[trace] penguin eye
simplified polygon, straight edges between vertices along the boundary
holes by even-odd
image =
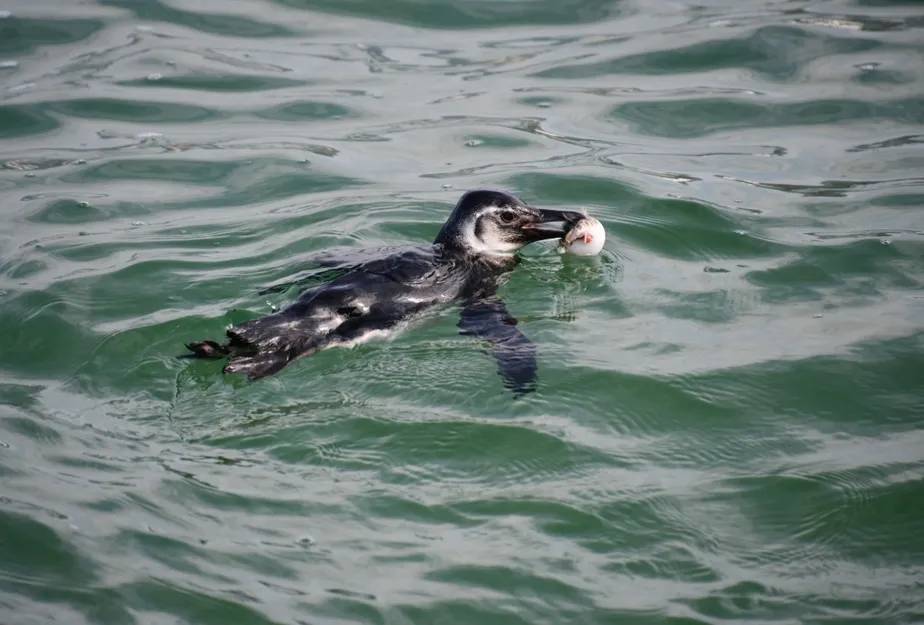
[[[512,222],[516,219],[516,213],[510,210],[504,210],[499,214],[500,219],[503,223],[508,224]]]

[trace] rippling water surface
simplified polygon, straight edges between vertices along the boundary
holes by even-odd
[[[879,0],[691,3],[593,0],[289,0],[14,2],[0,12],[0,600],[4,623],[311,623],[477,624],[924,623],[924,9],[920,3]],[[298,289],[260,291],[298,277],[325,278],[311,262],[321,252],[427,242],[463,189],[506,187],[537,206],[586,208],[604,221],[610,236],[601,258],[562,258],[549,246],[532,246],[501,293],[540,353],[540,389],[515,401],[479,345],[458,334],[454,309],[434,314],[393,340],[322,353],[257,384],[221,376],[219,363],[178,360],[183,345],[292,300]]]

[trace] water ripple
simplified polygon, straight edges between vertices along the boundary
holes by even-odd
[[[924,274],[920,9],[900,2],[670,5],[590,0],[439,1],[295,0],[183,3],[104,1],[0,10],[0,325],[0,604],[24,623],[335,623],[514,623],[919,622],[922,560],[922,278]],[[458,333],[458,307],[436,309],[386,341],[318,353],[257,384],[221,374],[221,362],[178,359],[186,341],[221,336],[226,326],[274,311],[351,264],[407,244],[431,241],[460,193],[472,187],[505,187],[539,208],[583,208],[606,224],[607,247],[599,258],[562,257],[552,245],[531,245],[498,293],[538,351],[537,391],[515,399],[506,391],[484,346]]]

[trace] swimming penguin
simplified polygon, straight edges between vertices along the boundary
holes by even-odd
[[[431,307],[452,302],[460,303],[460,333],[487,341],[506,385],[518,394],[534,389],[537,368],[535,346],[516,328],[516,322],[496,294],[500,278],[517,264],[515,252],[525,245],[538,240],[560,238],[585,216],[579,212],[536,209],[505,192],[478,189],[463,194],[431,246],[405,248],[391,255],[357,264],[329,283],[304,291],[296,302],[281,311],[228,328],[226,344],[208,340],[186,344],[196,357],[229,359],[224,372],[245,374],[253,380],[278,372],[290,362],[329,347],[353,345],[384,334],[400,323]]]

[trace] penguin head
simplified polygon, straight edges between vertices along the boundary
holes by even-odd
[[[519,249],[529,243],[539,240],[561,238],[572,225],[584,217],[583,213],[542,209],[531,207],[512,195],[500,191],[476,190],[465,193],[460,199],[435,241],[449,248],[477,255],[496,257],[512,256]]]

